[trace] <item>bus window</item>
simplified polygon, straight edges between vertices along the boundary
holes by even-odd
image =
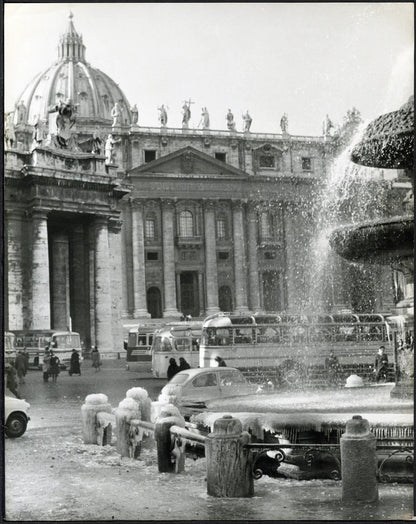
[[[228,328],[216,328],[215,343],[214,345],[227,345],[230,343],[230,339],[229,332]]]
[[[170,341],[165,336],[162,341],[162,342],[160,350],[164,352],[168,352],[172,351],[172,346]]]
[[[191,340],[188,338],[175,338],[175,343],[177,352],[178,351],[191,351]]]
[[[145,346],[146,344],[146,336],[145,334],[143,335],[139,335],[138,338],[138,345],[141,346]]]

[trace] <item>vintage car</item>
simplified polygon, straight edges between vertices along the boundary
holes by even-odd
[[[209,367],[207,368],[197,368],[181,371],[175,375],[161,391],[159,398],[159,402],[173,402],[178,406],[182,414],[187,417],[195,413],[199,412],[206,407],[206,402],[215,399],[230,397],[236,397],[255,393],[258,389],[258,385],[250,384],[244,376],[238,369],[225,367],[219,367],[215,368]]]
[[[16,438],[21,436],[25,433],[29,419],[28,412],[30,407],[29,403],[22,399],[19,399],[11,396],[5,395],[5,403],[4,424],[6,436],[10,438]]]

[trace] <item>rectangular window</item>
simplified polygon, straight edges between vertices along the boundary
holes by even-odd
[[[154,239],[155,237],[155,220],[151,218],[150,219],[146,219],[145,224],[145,235],[146,239]]]
[[[227,252],[218,252],[218,256],[219,260],[228,260],[229,256],[229,253]]]
[[[312,169],[312,161],[310,157],[302,157],[302,170],[305,171],[311,171]]]
[[[217,237],[218,239],[222,239],[226,238],[226,223],[224,218],[221,218],[217,219]]]
[[[147,252],[146,255],[146,259],[149,261],[153,261],[158,260],[158,252]]]
[[[145,150],[144,153],[144,159],[145,163],[151,162],[152,161],[156,159],[156,150]]]
[[[223,161],[221,162],[226,162],[226,153],[220,152],[216,152],[215,154],[215,158],[218,160]]]
[[[271,155],[260,155],[259,158],[259,167],[266,168],[274,168],[275,166],[275,157]]]
[[[276,258],[276,253],[272,251],[273,252],[265,252],[264,254],[264,258],[267,260],[271,260]]]

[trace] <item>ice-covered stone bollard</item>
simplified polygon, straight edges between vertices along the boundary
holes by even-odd
[[[154,435],[157,447],[158,467],[159,472],[181,472],[184,468],[184,459],[177,466],[172,459],[172,453],[173,449],[170,428],[174,425],[181,427],[185,427],[185,421],[176,406],[166,404],[161,410],[159,415],[155,422],[155,428]]]
[[[364,385],[363,379],[357,375],[353,374],[346,379],[345,389],[346,388],[352,388],[363,387]]]
[[[141,420],[145,421],[150,422],[151,418],[151,408],[152,404],[151,400],[148,395],[148,392],[143,388],[137,387],[129,389],[126,393],[126,398],[131,398],[135,400],[139,407],[141,415]]]
[[[370,431],[368,421],[358,415],[346,422],[346,431],[341,437],[340,441],[341,461],[342,487],[342,500],[345,502],[362,502],[366,503],[373,502],[378,500],[377,468],[376,437]]]
[[[112,408],[108,401],[108,397],[104,394],[90,394],[85,399],[85,403],[81,406],[81,411],[83,427],[83,436],[84,444],[97,444],[99,436],[97,420],[97,415],[99,412],[112,413]]]
[[[130,422],[133,420],[140,420],[141,415],[139,407],[136,401],[132,398],[126,398],[120,402],[118,408],[115,409],[117,437],[117,450],[122,457],[130,457],[132,453],[130,442]]]
[[[243,446],[251,441],[249,433],[242,430],[242,425],[241,421],[229,415],[225,415],[221,418],[217,419],[214,423],[213,432],[208,435],[206,442],[207,472],[207,489],[208,495],[219,497],[251,497],[254,493],[252,470],[252,456],[250,451]]]

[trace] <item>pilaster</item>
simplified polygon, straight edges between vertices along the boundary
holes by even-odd
[[[216,250],[215,214],[215,208],[216,202],[212,200],[204,200],[204,218],[205,240],[205,261],[206,283],[206,314],[209,315],[219,312],[218,299],[218,284]],[[201,282],[200,285],[200,295],[202,295]]]
[[[247,270],[245,248],[245,240],[243,218],[243,202],[239,200],[232,201],[233,219],[233,233],[234,255],[235,292],[235,310],[239,312],[248,312],[247,297]]]

